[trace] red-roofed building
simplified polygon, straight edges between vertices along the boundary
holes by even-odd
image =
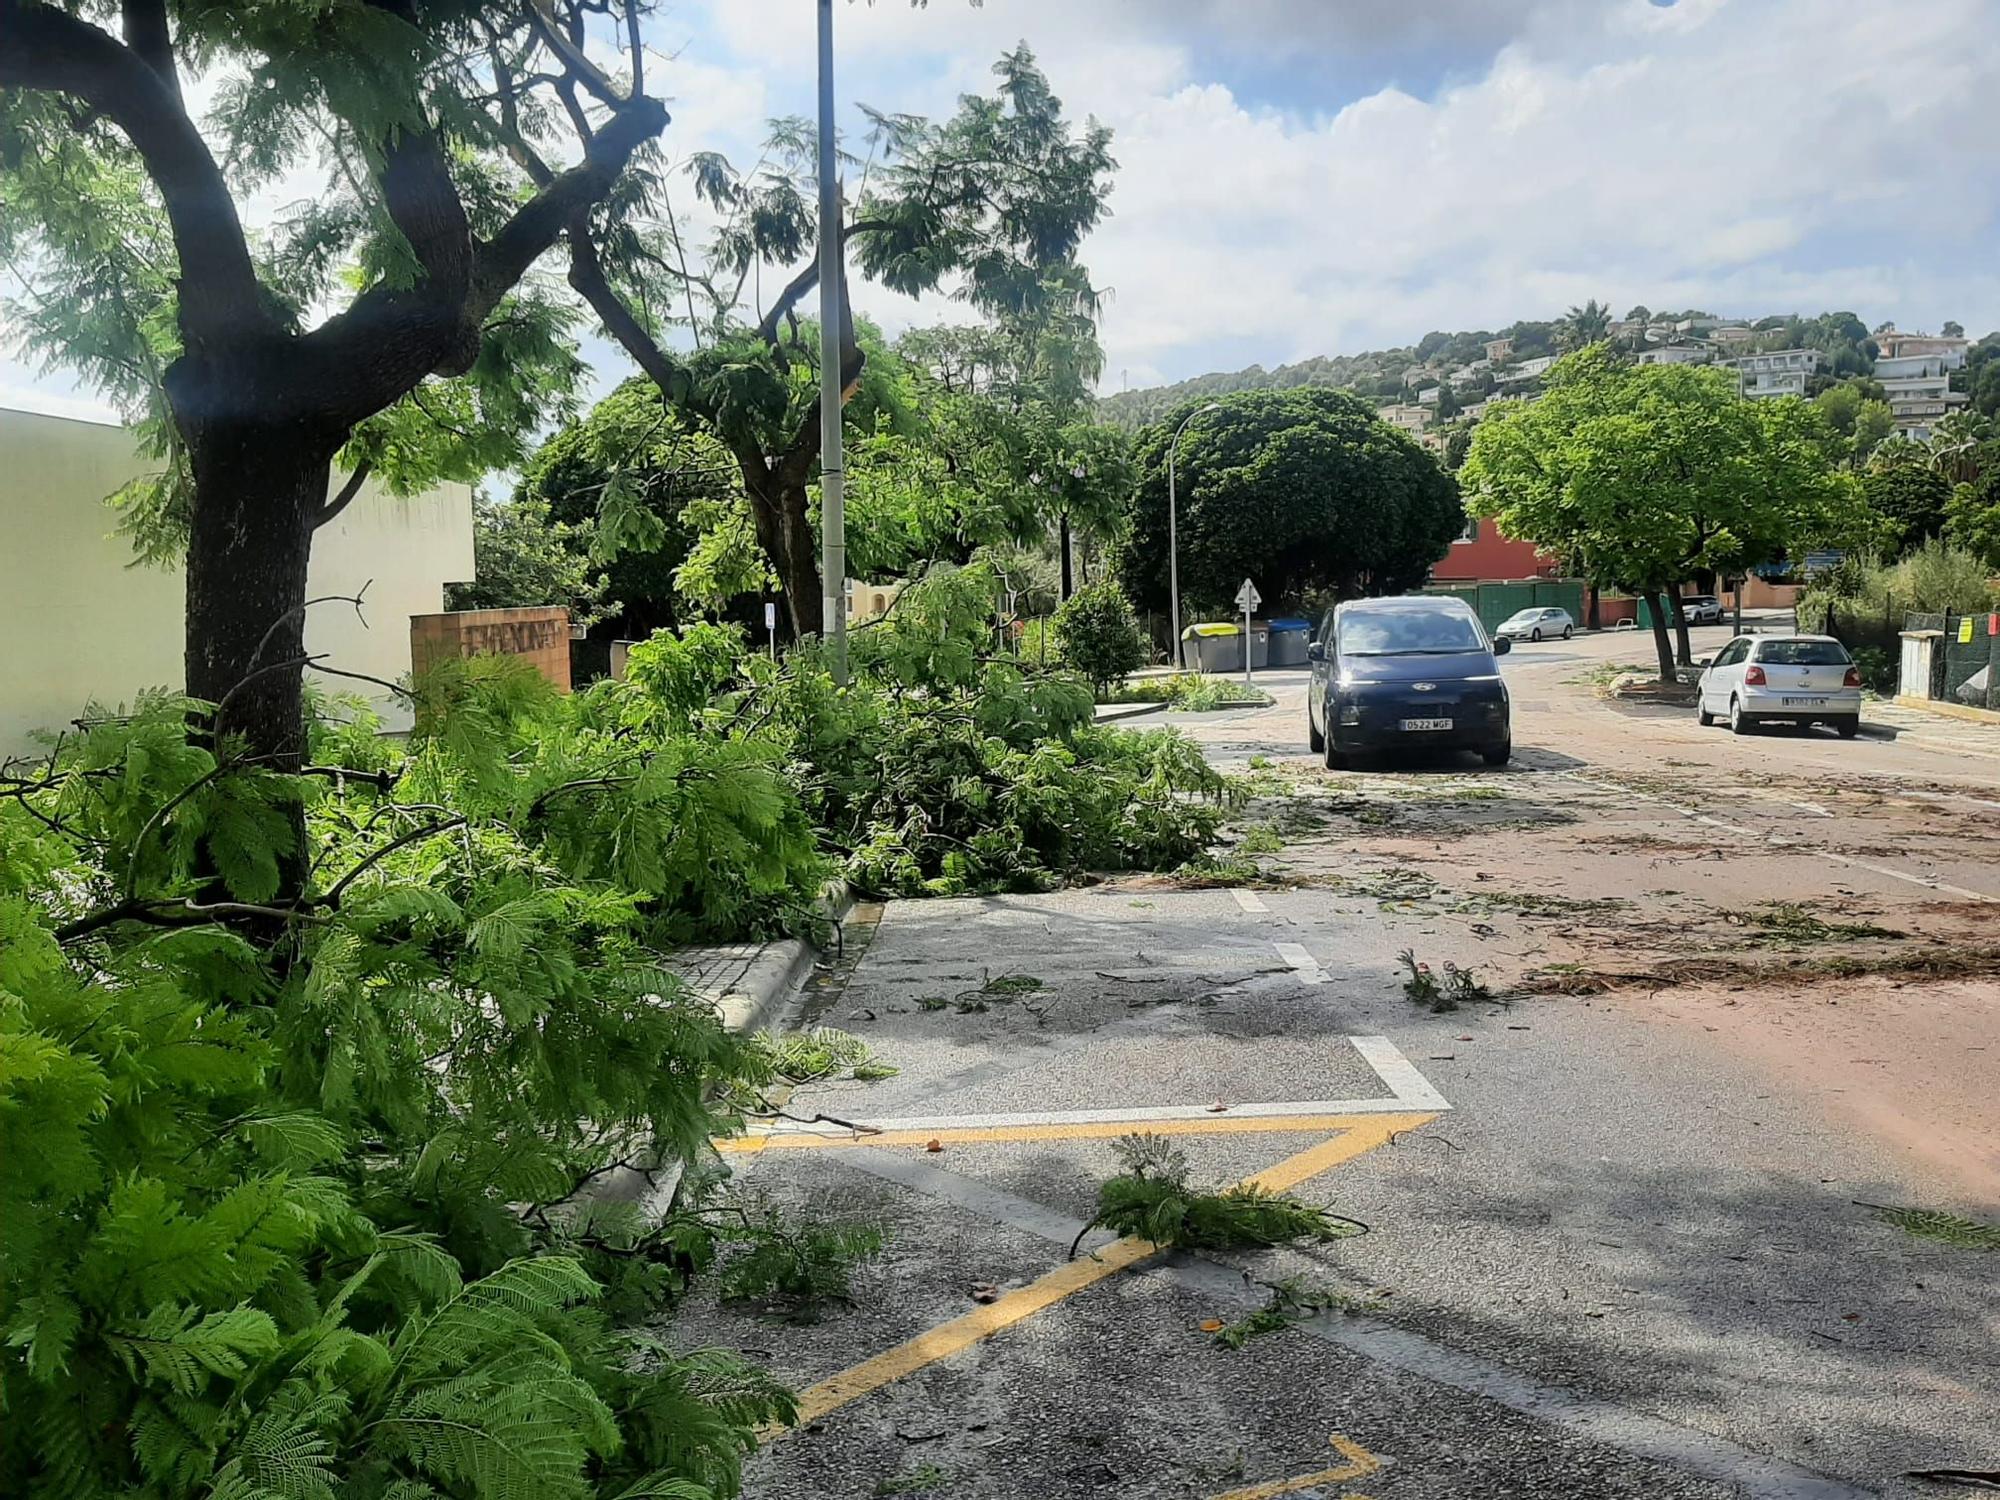
[[[1560,562],[1530,543],[1504,537],[1492,520],[1469,520],[1465,535],[1452,543],[1449,554],[1432,568],[1432,579],[1437,582],[1500,581],[1560,577]]]

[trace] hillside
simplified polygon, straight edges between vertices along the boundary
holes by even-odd
[[[1488,341],[1511,339],[1513,360],[1525,360],[1557,352],[1557,320],[1521,320],[1499,330],[1433,331],[1414,344],[1347,355],[1321,356],[1269,369],[1257,364],[1232,372],[1213,372],[1175,383],[1100,397],[1097,410],[1105,420],[1130,429],[1147,424],[1186,401],[1253,389],[1282,389],[1303,386],[1349,387],[1377,403],[1403,399],[1417,386],[1433,384],[1449,372],[1482,359]],[[1865,375],[1871,370],[1877,350],[1865,324],[1852,312],[1831,312],[1808,318],[1793,314],[1727,321],[1756,331],[1744,350],[1809,346],[1825,351],[1835,375]],[[1654,344],[1678,324],[1699,321],[1714,326],[1716,316],[1699,310],[1656,312],[1640,306],[1612,325],[1613,334],[1635,339],[1650,327]]]

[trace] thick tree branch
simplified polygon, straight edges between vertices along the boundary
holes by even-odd
[[[354,470],[340,490],[329,499],[311,523],[315,530],[328,524],[342,513],[358,495],[372,470],[372,460],[364,459]]]
[[[177,101],[182,97],[172,47],[165,0],[122,0],[121,9],[122,28],[125,42],[163,81]]]
[[[569,284],[583,297],[612,336],[670,402],[683,405],[712,420],[715,413],[698,403],[687,371],[651,335],[610,284],[589,231],[588,215],[579,213],[572,222],[567,235],[570,252]]]
[[[178,257],[180,322],[191,353],[278,331],[265,306],[234,200],[210,151],[183,108],[176,89],[135,51],[86,21],[38,0],[0,0],[0,86],[57,92],[77,97],[117,125],[137,149],[169,215]]]
[[[300,341],[299,356],[321,372],[317,388],[325,392],[328,413],[349,425],[376,413],[431,373],[462,374],[477,354],[478,332],[486,317],[540,255],[550,248],[572,217],[603,198],[638,148],[665,129],[669,115],[658,101],[642,97],[614,115],[593,137],[579,163],[555,175],[488,242],[476,248],[469,287],[461,298],[442,294],[434,284],[406,290],[380,284]]]

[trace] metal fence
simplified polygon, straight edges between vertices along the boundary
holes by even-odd
[[[2000,710],[2000,611],[1967,615],[1911,613],[1905,617],[1905,632],[1939,632],[1930,652],[1928,696],[1934,700]]]

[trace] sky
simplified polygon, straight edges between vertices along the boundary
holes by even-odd
[[[1108,216],[1082,249],[1095,282],[1110,292],[1102,322],[1106,393],[1241,366],[1414,343],[1428,329],[1494,328],[1586,300],[1747,316],[1840,309],[1922,330],[1954,318],[1975,335],[2000,327],[2000,0],[1519,0],[928,0],[835,0],[836,84],[846,130],[860,131],[856,104],[943,117],[963,91],[989,91],[994,58],[1026,40],[1072,116],[1108,124],[1118,162]],[[766,118],[814,110],[811,0],[678,0],[652,20],[650,77],[675,115],[664,142],[675,163],[702,149],[751,163]],[[0,355],[0,402],[85,415],[102,408],[73,378]],[[914,301],[862,284],[855,304],[889,331],[967,316],[943,297]],[[601,391],[631,371],[616,350],[593,336],[584,347]]]

